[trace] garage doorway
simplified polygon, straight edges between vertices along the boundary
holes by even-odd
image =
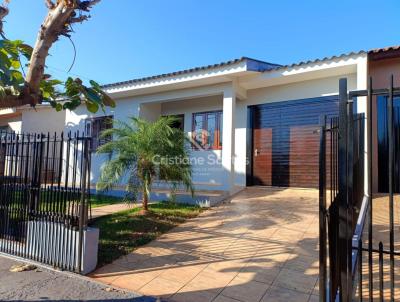
[[[259,105],[249,107],[250,135],[250,144],[251,148],[248,152],[251,165],[250,170],[250,185],[292,187],[318,188],[318,168],[319,136],[318,131],[319,119],[321,115],[338,115],[338,96],[324,97],[278,102]]]

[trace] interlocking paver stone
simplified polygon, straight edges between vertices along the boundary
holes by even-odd
[[[298,301],[290,299],[296,295],[300,301],[318,298],[318,291],[315,287],[318,276],[318,190],[308,189],[248,188],[234,197],[231,202],[209,210],[175,228],[154,241],[117,260],[112,264],[101,268],[91,276],[97,280],[152,296],[159,296],[170,301],[207,302],[258,301]]]

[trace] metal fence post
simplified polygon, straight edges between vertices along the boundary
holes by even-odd
[[[320,138],[319,161],[319,248],[319,263],[320,261],[319,273],[320,302],[327,302],[327,256],[326,241],[327,237],[326,222],[326,115],[320,117]]]
[[[349,302],[350,289],[348,287],[349,266],[348,261],[348,256],[347,252],[348,248],[348,214],[347,191],[348,182],[347,175],[348,170],[347,167],[347,146],[348,124],[348,119],[347,104],[348,100],[347,79],[339,79],[339,137],[338,166],[339,190],[338,194],[339,202],[339,253],[340,281],[340,301]]]
[[[352,254],[353,250],[352,239],[356,220],[353,222],[354,200],[353,190],[354,186],[354,138],[354,127],[353,104],[353,99],[347,103],[347,219],[346,223],[347,245],[347,277],[348,299],[350,302],[352,299],[353,290],[352,273]]]
[[[84,230],[87,220],[88,204],[87,200],[90,175],[90,163],[88,149],[88,139],[76,136],[71,140],[75,147],[78,143],[82,148],[74,148],[72,156],[73,160],[69,161],[69,148],[64,154],[63,149],[69,147],[71,142],[69,138],[64,147],[63,133],[60,138],[55,134],[53,138],[42,134],[19,134],[9,133],[0,136],[0,161],[5,162],[0,164],[1,173],[0,180],[0,251],[48,264],[63,269],[81,271],[84,245]],[[65,176],[69,168],[76,172],[73,176],[79,175],[78,166],[82,163],[80,187],[75,187]],[[66,181],[61,187],[62,180]],[[63,153],[67,158],[62,157]]]
[[[388,166],[389,199],[389,225],[390,233],[389,231],[390,249],[390,293],[391,301],[394,301],[394,280],[395,276],[394,267],[395,263],[394,262],[394,203],[394,154],[395,150],[394,143],[394,131],[393,102],[393,75],[391,75],[390,80],[388,103],[388,150],[389,155],[388,157],[389,161]]]
[[[85,203],[86,199],[86,193],[87,189],[86,187],[87,183],[87,179],[88,162],[89,164],[88,157],[88,143],[87,145],[88,140],[84,137],[82,139],[83,154],[82,161],[82,167],[83,171],[82,172],[81,193],[81,197],[79,211],[79,226],[78,259],[78,272],[81,272],[82,266],[83,244],[83,235],[84,237],[83,231],[86,224],[84,221],[86,216],[84,212],[86,209]]]
[[[368,278],[369,282],[368,289],[370,299],[373,300],[373,261],[372,256],[373,242],[373,225],[372,227],[373,219],[373,204],[372,187],[373,183],[372,178],[372,150],[373,146],[372,139],[372,110],[373,106],[372,83],[372,77],[370,77],[368,82],[367,97],[368,95],[367,114],[367,125],[368,151],[367,156],[368,166],[367,164],[368,172],[368,196],[369,200],[368,207],[369,205],[368,214],[368,249]]]

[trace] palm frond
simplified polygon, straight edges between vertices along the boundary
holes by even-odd
[[[142,186],[142,189],[145,194],[150,194],[151,189],[151,185],[154,179],[160,179],[170,182],[174,188],[181,184],[189,191],[193,194],[194,190],[192,182],[192,171],[189,159],[190,150],[188,148],[187,139],[183,131],[172,127],[177,120],[175,117],[162,117],[153,123],[140,118],[132,117],[126,122],[118,120],[114,122],[114,128],[103,131],[102,137],[113,137],[112,141],[106,143],[98,148],[97,153],[102,154],[111,154],[111,159],[102,167],[101,174],[97,187],[100,189],[109,189],[128,175],[128,183],[125,190],[132,193],[132,196],[138,192],[138,186]],[[168,158],[177,158],[182,160],[175,162],[169,162]]]

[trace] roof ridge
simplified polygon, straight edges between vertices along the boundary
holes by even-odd
[[[121,85],[131,84],[141,82],[173,76],[185,74],[197,71],[204,70],[221,67],[236,64],[248,60],[256,62],[263,64],[270,65],[272,68],[280,66],[279,64],[271,63],[256,59],[254,59],[244,56],[226,61],[218,63],[189,68],[167,73],[158,74],[158,75],[149,76],[123,81],[107,84],[100,86],[103,88],[109,88]]]
[[[352,51],[347,53],[343,53],[338,55],[329,56],[312,60],[302,61],[290,64],[284,65],[281,66],[270,70],[265,71],[265,72],[286,68],[292,68],[304,65],[326,61],[337,59],[354,55],[366,54],[369,52],[364,50],[360,50],[358,51]]]
[[[263,70],[259,70],[257,71],[265,72],[287,68],[292,68],[304,65],[341,58],[354,55],[367,54],[373,52],[378,52],[390,50],[396,50],[400,49],[400,45],[396,46],[389,46],[391,47],[373,49],[368,51],[364,50],[354,51],[349,52],[322,58],[318,58],[313,60],[302,61],[290,64],[283,65],[264,61],[245,56],[238,58],[218,63],[206,65],[179,70],[177,71],[139,78],[102,85],[102,88],[109,88],[118,86],[122,85],[126,85],[158,79],[185,74],[197,71],[204,70],[226,66],[232,65],[247,60],[267,65],[270,67]]]
[[[391,45],[393,46],[389,46],[381,48],[374,48],[368,51],[368,53],[376,53],[388,51],[393,50],[398,50],[400,49],[400,45]]]
[[[257,62],[271,65],[282,66],[281,64],[273,63],[258,59],[255,59],[251,57],[243,56],[239,59],[245,60],[249,60]]]

